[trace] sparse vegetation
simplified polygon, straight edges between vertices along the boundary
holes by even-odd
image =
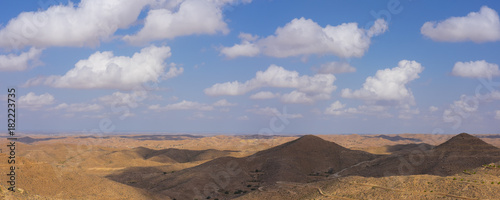
[[[243,190],[239,190],[241,189],[238,190],[233,193],[236,194],[242,194],[243,192]]]

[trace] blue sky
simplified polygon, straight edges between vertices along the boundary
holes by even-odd
[[[90,132],[96,134],[110,134],[124,132],[149,132],[211,134],[318,134],[369,133],[380,134],[403,133],[499,133],[500,111],[500,69],[500,42],[500,4],[496,1],[429,1],[407,0],[365,1],[206,0],[155,0],[109,1],[87,0],[83,1],[40,1],[36,2],[8,1],[0,3],[0,84],[4,89],[0,102],[6,110],[7,88],[15,87],[17,98],[16,120],[18,132],[37,133]],[[6,121],[6,113],[0,119]]]

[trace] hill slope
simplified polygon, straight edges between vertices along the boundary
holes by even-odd
[[[500,149],[487,143],[476,137],[466,133],[462,133],[453,137],[447,141],[430,150],[424,148],[411,151],[383,157],[367,162],[361,165],[354,166],[339,173],[335,176],[351,176],[355,175],[369,177],[379,177],[395,175],[405,175],[426,174],[444,176],[455,174],[467,169],[475,168],[485,164],[496,162],[500,160]]]
[[[195,167],[168,174],[159,175],[132,181],[130,174],[136,174],[143,170],[138,168],[125,170],[121,173],[108,176],[110,179],[136,187],[146,189],[156,195],[168,196],[172,198],[181,199],[205,198],[209,196],[213,198],[232,198],[257,189],[262,186],[274,185],[278,181],[304,182],[325,179],[328,173],[334,173],[355,164],[378,157],[365,152],[350,150],[312,135],[307,135],[293,141],[262,151],[250,156],[241,158],[226,157],[218,158]]]

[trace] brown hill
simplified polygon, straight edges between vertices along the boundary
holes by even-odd
[[[216,158],[230,155],[232,151],[224,151],[211,149],[205,150],[190,150],[170,148],[168,149],[156,150],[143,147],[139,147],[132,150],[137,153],[145,159],[159,162],[168,163],[184,163],[198,161],[206,160],[210,160]]]
[[[494,152],[499,150],[500,149],[496,147],[485,142],[477,137],[471,135],[466,133],[462,133],[453,137],[447,141],[439,145],[435,148],[435,150],[440,151],[458,151],[472,153],[486,153],[492,151]]]
[[[499,199],[500,195],[500,162],[487,164],[486,166],[467,170],[472,173],[462,173],[451,176],[419,175],[382,177],[366,177],[354,176],[344,177],[309,183],[297,183],[283,182],[267,188],[263,191],[258,190],[236,199],[247,200],[276,199],[320,199],[324,200],[335,199],[407,199],[411,200],[432,199],[445,199],[449,200],[466,199]]]
[[[430,150],[425,150],[425,148],[417,149],[410,152],[402,152],[397,154],[386,156],[348,168],[334,175],[337,176],[349,176],[356,175],[368,177],[379,177],[397,175],[407,175],[426,174],[444,176],[452,175],[467,169],[475,168],[488,163],[496,162],[500,160],[500,149],[487,143],[476,137],[465,133],[463,133],[453,137],[447,141]]]
[[[307,135],[293,141],[262,151],[250,156],[241,158],[227,157],[218,158],[195,167],[172,173],[162,173],[156,170],[156,175],[147,174],[137,175],[146,170],[139,168],[127,169],[118,174],[108,176],[110,179],[136,187],[146,189],[156,195],[168,196],[175,199],[212,198],[232,198],[257,189],[262,186],[272,185],[279,181],[305,182],[324,179],[330,173],[334,173],[355,164],[373,159],[377,156],[361,151],[350,150],[312,135]]]

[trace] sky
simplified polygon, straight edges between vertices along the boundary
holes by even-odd
[[[500,134],[500,55],[500,3],[496,1],[434,1],[412,0],[352,1],[218,0],[93,0],[71,1],[40,0],[36,1],[1,1],[0,6],[0,87],[0,106],[4,108],[0,121],[7,121],[7,89],[16,89],[16,131],[22,133],[60,133],[113,134],[132,132],[177,134],[181,133],[200,134],[387,134],[412,133],[457,134],[463,132],[474,134]]]

